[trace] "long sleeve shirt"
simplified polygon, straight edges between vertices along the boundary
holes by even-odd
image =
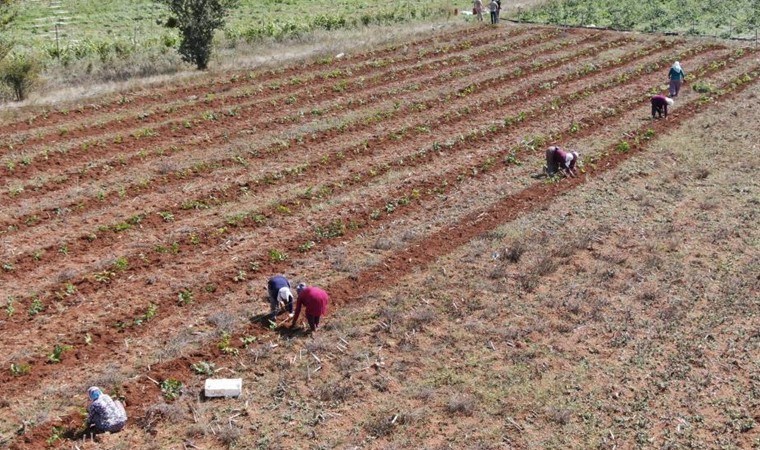
[[[314,317],[320,317],[326,313],[329,300],[329,296],[325,290],[315,286],[308,286],[298,293],[295,312],[293,321],[295,322],[298,318],[303,305],[306,311],[306,315]]]
[[[673,68],[671,68],[668,75],[670,80],[682,80],[685,78],[685,74],[683,70],[677,70]]]
[[[108,395],[102,394],[88,406],[88,424],[93,425],[100,431],[108,431],[112,432],[119,431],[125,424],[127,420],[127,414],[121,402],[115,401]]]

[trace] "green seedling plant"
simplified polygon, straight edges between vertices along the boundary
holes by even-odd
[[[15,308],[13,305],[15,301],[15,298],[11,296],[7,297],[7,301],[5,307],[5,311],[8,318],[12,317],[15,312]]]
[[[56,344],[51,354],[49,354],[47,358],[50,363],[59,363],[62,361],[62,357],[63,353],[74,348],[70,345],[64,345]]]
[[[230,355],[234,355],[234,356],[238,355],[239,351],[237,348],[231,346],[231,336],[228,332],[223,333],[220,341],[218,344],[218,348],[224,353]]]
[[[196,374],[201,375],[212,376],[215,372],[215,365],[213,362],[199,361],[191,365],[191,368]]]
[[[30,316],[34,316],[44,311],[45,307],[41,300],[37,297],[35,296],[32,301],[29,308],[28,312]]]
[[[193,301],[194,296],[192,291],[188,289],[184,289],[178,293],[178,302],[180,306],[190,305]]]
[[[21,376],[27,374],[31,371],[31,367],[29,364],[19,363],[12,363],[10,367],[11,374],[15,377]]]
[[[178,380],[170,378],[167,378],[160,383],[161,391],[164,397],[168,401],[173,401],[180,397],[183,386],[182,382]]]
[[[275,262],[280,262],[284,261],[288,259],[288,255],[284,252],[277,249],[270,249],[268,253],[270,261]]]
[[[52,445],[62,439],[66,428],[65,426],[53,426],[52,429],[52,433],[50,437],[46,440],[47,445]]]

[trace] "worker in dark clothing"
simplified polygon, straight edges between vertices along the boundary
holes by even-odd
[[[572,177],[577,176],[577,167],[580,155],[577,151],[568,152],[557,146],[550,146],[546,152],[546,167],[545,169],[548,176],[553,176],[560,170],[566,175]]]
[[[282,309],[282,308],[286,308],[291,318],[293,315],[293,297],[290,283],[286,277],[282,275],[275,275],[268,280],[267,286],[270,303],[270,313],[271,319],[275,319]]]
[[[299,283],[297,287],[297,299],[295,313],[291,327],[296,325],[302,306],[305,307],[305,315],[311,331],[316,331],[319,325],[321,317],[326,313],[329,300],[329,296],[325,290],[315,286],[307,286],[303,283]]]
[[[656,95],[651,97],[651,102],[652,108],[651,112],[652,114],[652,118],[655,119],[656,114],[659,115],[659,118],[667,118],[668,112],[668,106],[672,106],[675,102],[671,99],[663,95]]]

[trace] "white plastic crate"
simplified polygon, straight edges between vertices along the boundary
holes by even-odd
[[[205,397],[237,397],[241,395],[242,391],[242,378],[236,378],[234,379],[207,379],[205,382]]]

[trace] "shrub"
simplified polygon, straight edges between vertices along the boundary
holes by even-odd
[[[0,66],[0,81],[11,89],[17,101],[21,101],[27,98],[30,91],[36,83],[39,77],[42,67],[38,60],[32,56],[21,54],[13,54],[5,59]]]

